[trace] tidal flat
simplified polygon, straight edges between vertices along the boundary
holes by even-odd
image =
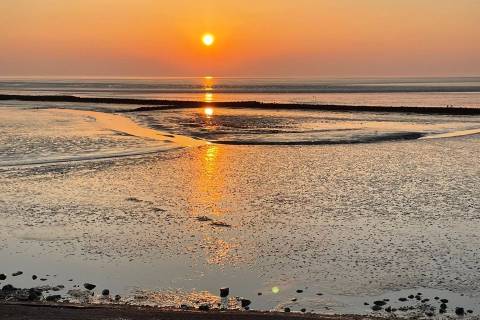
[[[461,307],[466,315],[478,316],[480,297],[479,276],[480,166],[479,118],[475,116],[382,114],[368,113],[215,109],[214,114],[206,114],[204,108],[114,114],[110,107],[63,104],[61,108],[24,102],[1,106],[0,205],[0,273],[7,277],[0,281],[1,287],[30,288],[45,286],[40,299],[56,294],[63,301],[93,304],[104,303],[196,308],[205,304],[217,308],[219,287],[229,287],[232,308],[239,308],[239,297],[250,300],[252,310],[302,311],[326,314],[389,314],[426,316],[430,313],[452,315]],[[120,117],[124,126],[112,126],[101,117]],[[448,299],[446,311],[441,313],[441,299]],[[404,133],[418,133],[414,138],[404,138]],[[84,283],[95,284],[89,292]],[[94,293],[74,296],[75,292]]]

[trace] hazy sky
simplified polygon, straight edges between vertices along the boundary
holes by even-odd
[[[480,0],[219,0],[0,0],[0,75],[168,76],[173,75],[255,76],[298,75],[327,76],[377,76],[480,75]],[[204,47],[200,41],[203,32],[211,32],[217,37],[213,47]]]

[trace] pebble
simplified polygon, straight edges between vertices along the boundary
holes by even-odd
[[[22,271],[18,271],[14,273],[11,275],[15,277],[21,275],[24,273]]]
[[[121,298],[121,296],[119,295],[115,295],[115,301],[119,301]]]
[[[465,313],[465,311],[463,307],[456,307],[455,312],[456,315],[464,315]]]
[[[382,307],[378,305],[375,305],[370,308],[374,311],[378,311],[382,310]]]
[[[47,301],[52,302],[56,302],[60,300],[62,298],[61,295],[49,295],[51,296],[48,296],[44,299]]]
[[[102,295],[105,296],[109,296],[110,292],[109,289],[105,289],[102,291]]]
[[[96,285],[88,283],[85,283],[84,286],[87,290],[93,290],[96,286]]]
[[[32,275],[32,280],[36,280],[38,277],[36,275]]]
[[[408,300],[407,298],[403,297],[402,297],[397,300],[404,302]]]
[[[303,293],[303,290],[301,289],[297,289],[296,292],[299,293]]]
[[[288,313],[292,310],[288,307],[285,307],[284,310],[284,312]]]
[[[378,301],[374,301],[374,304],[378,306],[382,306],[386,305],[386,302],[381,300],[376,300]]]
[[[306,309],[304,308],[303,307],[300,311],[304,313],[306,312]]]
[[[3,280],[1,281],[6,280],[7,276],[4,274],[0,274],[0,280]]]
[[[201,311],[209,311],[210,309],[210,305],[208,304],[202,304],[197,308]]]
[[[252,302],[248,299],[243,299],[243,298],[239,301],[241,301],[241,305],[243,309],[244,308],[248,307],[251,303]]]
[[[446,304],[447,303],[450,301],[447,299],[440,299],[441,302]]]

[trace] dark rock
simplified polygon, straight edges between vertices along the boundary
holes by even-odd
[[[2,287],[2,291],[10,292],[11,291],[15,291],[16,289],[13,285],[9,284],[6,285]]]
[[[109,296],[110,294],[110,293],[109,289],[105,289],[102,291],[102,295],[105,296]]]
[[[413,299],[414,297],[414,295],[409,295],[408,297],[409,299]]]
[[[288,307],[285,307],[284,310],[284,312],[288,313],[292,310]]]
[[[455,310],[455,314],[458,315],[464,315],[465,313],[465,311],[463,307],[456,307]]]
[[[432,312],[426,312],[425,315],[429,317],[433,317],[434,315],[434,313]]]
[[[378,311],[382,310],[382,307],[378,305],[374,305],[370,308],[374,311]]]
[[[439,312],[441,314],[446,313],[446,310],[444,309],[440,309]]]
[[[421,296],[417,295],[416,297],[415,295],[415,299],[420,301],[421,300]]]
[[[473,310],[469,309],[468,311],[467,309],[467,313],[471,314],[472,312],[473,314]]]
[[[208,304],[202,304],[197,308],[201,311],[209,311],[210,309],[210,305]]]
[[[403,297],[402,297],[397,300],[404,302],[408,300],[407,298]]]
[[[391,300],[389,299],[383,299],[383,301],[388,302]]]
[[[306,309],[304,308],[303,307],[300,311],[304,313],[306,312]]]
[[[387,305],[386,304],[386,302],[381,300],[376,300],[378,301],[374,301],[374,305],[381,306]]]
[[[40,289],[35,288],[31,288],[30,290],[29,288],[29,293],[28,300],[31,301],[39,301],[41,299],[42,295],[42,290]]]
[[[318,293],[315,295],[321,296],[324,294],[322,293]]]
[[[426,298],[420,301],[423,303],[430,301],[430,299]]]
[[[299,293],[303,293],[303,290],[301,289],[297,289],[296,292]]]
[[[40,281],[47,281],[47,279],[45,278],[40,278]]]
[[[224,288],[220,288],[220,297],[228,297],[229,293],[229,288],[227,287],[222,287]]]
[[[420,296],[423,294],[419,292],[419,293],[416,294]]]
[[[119,295],[115,295],[115,301],[119,301],[121,298],[121,296]]]
[[[244,308],[248,307],[251,303],[252,302],[248,299],[243,299],[243,297],[240,301],[241,303],[241,307]]]
[[[260,296],[262,295],[262,292],[258,292],[257,295]]]
[[[36,275],[32,275],[32,280],[36,280],[38,277]]]
[[[439,297],[437,296],[434,297],[435,300],[439,300]]]
[[[391,311],[392,313],[392,309],[391,306],[387,306],[389,307],[385,308],[385,311],[390,313]]]
[[[210,221],[214,220],[213,219],[207,216],[200,216],[196,217],[197,220],[203,222]]]
[[[450,301],[447,299],[440,299],[441,302],[446,304],[447,303]]]
[[[46,297],[45,300],[51,302],[56,302],[60,300],[62,298],[61,295],[50,295]]]
[[[191,310],[194,309],[190,306],[186,304],[181,304],[180,308],[183,310]]]
[[[88,283],[85,283],[84,286],[87,290],[92,290],[97,287],[96,286],[96,285]]]
[[[0,279],[1,281],[6,280],[7,276],[4,274],[0,274]]]
[[[391,308],[393,309],[390,311],[395,312],[398,310],[396,308]]]
[[[292,302],[296,302],[297,300],[297,298],[292,298],[291,300]]]
[[[366,306],[370,304],[368,302],[364,302],[364,306],[365,304]]]
[[[447,309],[447,305],[444,303],[443,303],[440,305],[440,309]]]
[[[21,275],[24,273],[22,271],[18,271],[14,273],[11,275],[15,277]]]

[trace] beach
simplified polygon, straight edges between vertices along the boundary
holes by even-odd
[[[339,315],[419,317],[431,314],[453,316],[461,309],[465,317],[478,315],[478,226],[480,174],[478,170],[480,117],[474,104],[454,107],[416,106],[353,106],[258,102],[212,102],[184,100],[124,100],[62,96],[13,96],[9,92],[0,104],[0,178],[0,253],[1,297],[10,304],[0,306],[12,317],[37,312],[37,306],[21,307],[13,302],[85,306],[89,308],[44,308],[44,317],[102,317],[108,313],[113,317],[206,317],[221,318],[219,289],[229,287],[229,310],[242,310],[242,301],[248,300],[248,310],[277,312],[276,314],[246,313],[259,319],[285,313],[285,319]],[[205,313],[171,313],[158,310],[199,309],[207,307],[212,311]],[[237,311],[231,317],[245,317]]]

